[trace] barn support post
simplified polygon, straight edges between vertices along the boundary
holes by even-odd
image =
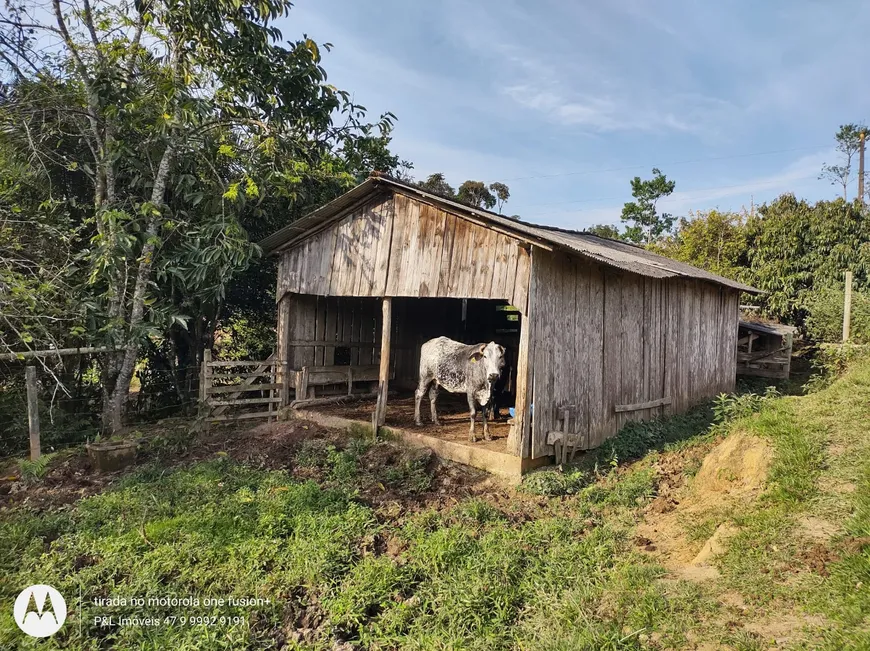
[[[291,378],[289,364],[290,348],[290,312],[292,296],[288,291],[281,298],[278,304],[277,333],[277,352],[275,362],[277,369],[275,382],[281,384],[280,395],[280,407],[287,406],[289,402]],[[297,399],[303,399],[307,396],[297,396]]]
[[[30,450],[30,457],[31,461],[37,461],[41,456],[40,429],[38,406],[36,367],[31,365],[25,368],[26,391],[27,397]]]
[[[521,319],[519,348],[517,358],[517,374],[515,412],[514,423],[510,430],[507,442],[507,453],[517,456],[523,456],[523,440],[525,433],[525,416],[528,411],[528,396],[530,384],[528,380],[528,370],[530,335],[530,323],[527,315],[523,315]]]
[[[373,426],[374,434],[377,435],[377,429],[385,424],[386,407],[388,388],[390,361],[390,344],[392,325],[392,299],[384,296],[382,304],[382,324],[380,356],[378,396],[375,411],[373,415]]]
[[[532,322],[530,311],[534,287],[532,281],[532,265],[530,260],[528,277],[524,279],[527,284],[526,305],[519,306],[521,314],[520,325],[520,339],[517,360],[517,371],[516,394],[514,423],[510,430],[507,442],[507,453],[526,459],[531,456],[530,444],[531,432],[531,391],[532,385],[531,370],[529,364],[531,358],[530,349],[532,342],[531,334]]]

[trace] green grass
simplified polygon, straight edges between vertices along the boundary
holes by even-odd
[[[825,618],[829,623],[815,627],[816,646],[833,649],[870,647],[870,548],[849,542],[870,535],[870,362],[859,362],[843,377],[814,394],[780,399],[764,408],[759,414],[736,421],[732,426],[768,439],[776,449],[766,492],[757,503],[731,515],[740,530],[719,562],[723,575],[723,588],[738,590],[753,606]],[[799,519],[809,515],[843,527],[831,540],[819,542],[808,539],[800,530]],[[827,576],[805,571],[801,556],[819,545],[828,555]],[[835,490],[838,484],[853,487],[845,492]]]
[[[640,637],[625,628],[645,629],[661,615],[693,610],[694,599],[672,604],[651,580],[662,573],[655,565],[631,552],[632,511],[652,492],[649,470],[626,473],[623,479],[587,488],[557,515],[516,519],[483,498],[468,498],[445,510],[425,509],[401,521],[380,523],[376,512],[356,499],[363,443],[340,450],[331,445],[306,444],[299,451],[297,460],[325,470],[329,487],[293,480],[284,472],[251,469],[223,458],[168,472],[155,465],[128,476],[111,491],[80,501],[72,511],[37,514],[20,510],[0,522],[4,602],[29,583],[48,582],[69,598],[71,625],[39,646],[43,648],[267,648],[308,617],[309,633],[298,648],[328,648],[334,640],[350,640],[364,648],[638,648]],[[257,596],[271,599],[271,605],[253,608],[199,607],[195,615],[243,616],[243,622],[220,626],[98,627],[89,618],[103,610],[87,603],[95,597],[118,596]],[[8,610],[0,611],[0,648],[36,647],[19,633]],[[180,612],[172,607],[120,607],[113,613],[163,618]],[[388,537],[400,552],[388,554],[377,541]],[[82,587],[85,605],[80,638],[78,588]],[[398,462],[399,484],[407,482],[403,468],[414,461]],[[589,623],[580,634],[572,618],[579,616]],[[613,607],[603,612],[600,605],[613,599]]]
[[[68,507],[36,513],[18,506],[0,519],[0,601],[9,604],[22,587],[39,581],[56,586],[67,598],[71,617],[59,634],[45,641],[25,639],[14,624],[10,608],[0,609],[0,648],[135,649],[329,649],[343,642],[362,649],[665,649],[722,641],[734,649],[768,649],[770,640],[741,627],[739,619],[794,614],[818,616],[826,623],[808,631],[808,647],[853,648],[870,645],[870,549],[853,542],[870,532],[870,364],[858,364],[849,374],[819,392],[805,396],[739,401],[719,425],[708,406],[668,420],[628,426],[618,437],[565,472],[534,473],[510,500],[448,493],[424,509],[414,499],[433,485],[427,456],[408,453],[360,436],[341,444],[312,438],[299,444],[292,465],[307,482],[286,472],[247,467],[224,456],[171,470],[158,463],[131,473],[109,490]],[[768,439],[775,453],[765,492],[758,500],[691,523],[693,540],[707,539],[724,517],[739,529],[717,562],[721,580],[703,584],[678,579],[635,544],[635,527],[658,489],[657,469],[667,455],[684,455],[686,478],[698,472],[697,456],[727,432],[741,430]],[[100,628],[90,618],[106,611],[87,602],[110,596],[262,597],[270,603],[251,607],[200,606],[187,614],[241,617],[222,624]],[[798,519],[809,514],[843,523],[843,531],[830,542],[829,576],[808,571],[795,561],[809,545],[799,534]],[[161,617],[181,614],[179,607],[125,607],[113,612]],[[723,602],[723,593],[737,593],[750,609],[738,617]],[[400,508],[366,498],[373,493],[402,501]],[[853,490],[833,493],[831,486],[850,486]],[[82,590],[85,608],[79,611],[78,591]]]

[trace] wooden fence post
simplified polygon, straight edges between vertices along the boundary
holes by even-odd
[[[844,344],[850,339],[851,317],[852,291],[853,279],[853,273],[850,271],[845,271],[845,295],[844,306],[843,329],[842,337]]]
[[[38,404],[36,366],[26,366],[25,371],[26,387],[28,410],[29,436],[30,444],[30,457],[31,461],[35,461],[39,459],[41,455],[40,432]]]
[[[207,430],[209,426],[209,418],[211,415],[211,410],[208,403],[209,397],[209,389],[211,386],[211,371],[210,366],[212,353],[210,349],[206,348],[203,352],[202,364],[200,378],[200,414],[203,419],[203,429]]]
[[[270,382],[274,387],[268,391],[268,396],[271,400],[276,397],[280,397],[280,391],[275,389],[274,386],[276,383],[276,366],[280,362],[272,362],[270,373]],[[271,423],[273,419],[273,402],[268,402],[268,418],[267,422]]]

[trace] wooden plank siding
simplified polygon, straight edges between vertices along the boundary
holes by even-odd
[[[737,364],[738,290],[697,279],[647,277],[561,251],[548,250],[444,208],[395,192],[355,205],[279,255],[277,293],[280,302],[279,353],[286,356],[290,371],[304,366],[377,365],[380,361],[382,298],[391,297],[391,386],[414,386],[421,343],[434,336],[463,336],[461,311],[463,298],[505,301],[521,310],[528,367],[516,383],[527,391],[517,402],[522,437],[511,442],[526,457],[536,458],[554,453],[547,439],[571,406],[572,431],[582,448],[596,448],[627,423],[683,411],[709,397],[734,388]]]
[[[565,254],[537,252],[532,257],[533,290],[529,309],[535,341],[531,361],[533,414],[530,451],[533,458],[554,454],[547,435],[554,429],[556,412],[571,404],[580,409],[571,432],[578,435],[581,448],[596,448],[628,422],[653,418],[665,413],[680,412],[720,392],[735,389],[738,292],[698,280],[676,279],[653,279],[600,266]]]
[[[507,235],[485,227],[436,207],[397,194],[365,205],[281,253],[277,289],[278,299],[286,293],[326,296],[369,297],[427,297],[501,299],[526,310],[530,261],[528,245]],[[318,351],[318,355],[329,355],[329,350]]]

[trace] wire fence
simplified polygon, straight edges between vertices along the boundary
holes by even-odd
[[[72,360],[50,366],[37,365],[38,404],[42,453],[50,453],[80,445],[99,436],[101,432],[101,418],[104,398],[101,385],[92,365]],[[125,423],[134,428],[166,418],[180,416],[195,416],[198,406],[199,384],[199,365],[173,368],[141,368],[135,373],[125,411]],[[25,456],[29,449],[28,411],[23,362],[0,363],[0,457]]]

